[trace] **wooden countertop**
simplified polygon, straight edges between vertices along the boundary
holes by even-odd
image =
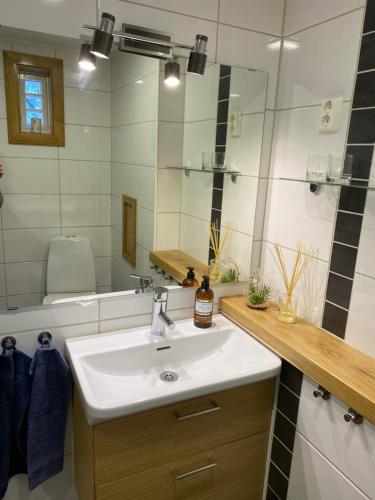
[[[150,261],[162,269],[168,274],[174,277],[177,281],[181,281],[186,278],[187,272],[187,266],[192,266],[194,269],[196,280],[195,284],[198,286],[202,280],[202,275],[209,275],[209,266],[204,264],[196,259],[179,250],[167,250],[163,251],[150,251]]]
[[[248,332],[278,355],[286,360],[327,389],[334,395],[361,414],[375,425],[375,360],[359,351],[335,336],[302,320],[292,325],[281,322],[276,318],[277,312],[275,305],[263,311],[249,308],[246,304],[246,297],[235,297],[222,298],[220,304],[220,311],[226,316]]]

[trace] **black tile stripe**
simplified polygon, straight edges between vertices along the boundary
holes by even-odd
[[[231,66],[220,65],[220,73],[218,93],[217,115],[216,122],[216,129],[215,152],[226,153],[227,126],[231,77]],[[220,241],[221,215],[224,181],[224,174],[216,171],[213,175],[213,186],[211,210],[211,223],[215,223],[218,230],[218,241]],[[215,256],[212,248],[209,249],[209,262],[216,257]]]
[[[375,33],[371,33],[373,34],[366,35],[362,37],[361,48],[359,60],[359,66],[358,71],[365,71],[373,69],[375,66]]]
[[[304,374],[285,360],[283,359],[277,403],[271,452],[268,482],[267,499],[286,499],[294,445],[299,404],[299,397]]]
[[[363,215],[366,202],[367,190],[349,187],[341,187],[329,268],[330,272],[328,278],[322,325],[328,331],[343,339],[345,335],[356,263],[361,232]],[[362,38],[356,81],[348,133],[346,153],[354,156],[352,178],[364,180],[356,180],[351,183],[367,185],[370,177],[375,138],[375,70],[375,33],[368,33],[375,30],[375,0],[367,0],[364,27]]]

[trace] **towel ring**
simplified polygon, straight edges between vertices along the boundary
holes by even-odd
[[[10,336],[5,336],[1,341],[1,346],[3,349],[3,354],[6,350],[7,351],[14,349],[16,345],[16,340],[14,337]]]
[[[50,347],[50,343],[52,339],[52,335],[48,332],[46,331],[44,331],[39,334],[37,339],[42,348],[48,348]]]

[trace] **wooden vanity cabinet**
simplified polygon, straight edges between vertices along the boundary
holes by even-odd
[[[75,391],[73,413],[74,418],[75,466],[75,481],[80,500],[171,500],[236,499],[261,500],[262,494],[274,389],[274,378],[255,383],[215,393],[91,426],[87,423],[77,391]]]

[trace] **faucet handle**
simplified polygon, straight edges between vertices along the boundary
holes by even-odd
[[[165,287],[158,287],[154,288],[154,301],[157,302],[166,302],[168,297],[168,289]]]
[[[141,289],[142,288],[151,286],[153,282],[152,278],[149,276],[145,276],[134,274],[130,274],[130,277],[134,278],[139,280],[140,284]]]

